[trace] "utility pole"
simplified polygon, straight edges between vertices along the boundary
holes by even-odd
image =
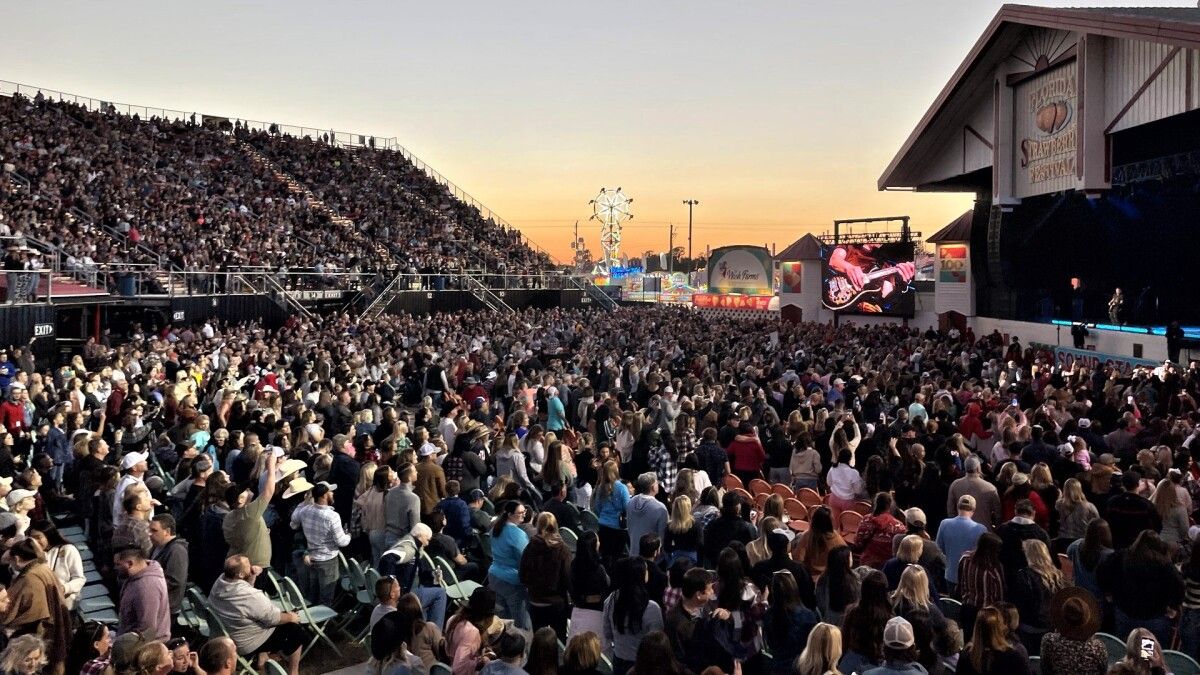
[[[693,268],[695,267],[692,255],[692,227],[693,221],[692,214],[694,206],[699,205],[700,201],[693,199],[683,200],[682,203],[688,206],[689,210],[688,231],[688,258],[693,261],[692,264]]]
[[[668,274],[673,273],[673,244],[676,228],[672,222],[669,227],[669,238],[668,261]]]

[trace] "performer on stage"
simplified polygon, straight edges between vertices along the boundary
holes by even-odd
[[[1120,326],[1120,317],[1125,300],[1121,288],[1117,287],[1112,297],[1108,303],[1108,310],[1110,323]]]

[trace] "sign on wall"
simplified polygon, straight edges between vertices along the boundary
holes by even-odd
[[[713,250],[708,262],[708,290],[712,293],[735,293],[747,295],[773,295],[773,258],[765,247],[739,245],[723,247]]]
[[[1018,198],[1059,191],[1073,188],[1077,174],[1076,160],[1078,147],[1077,100],[1077,67],[1073,61],[1053,70],[1021,82],[1014,90],[1013,105],[1015,151],[1014,172],[1014,190]]]
[[[937,246],[939,272],[938,281],[942,283],[966,283],[968,279],[969,256],[966,244],[946,244]]]
[[[1068,369],[1076,365],[1086,370],[1093,370],[1100,365],[1114,367],[1122,371],[1127,372],[1138,366],[1148,366],[1153,367],[1161,364],[1161,362],[1152,360],[1078,349],[1035,342],[1030,342],[1029,346],[1035,350],[1052,354],[1056,365],[1061,368]]]
[[[692,304],[698,308],[711,309],[715,308],[724,309],[746,309],[762,311],[768,311],[773,296],[757,296],[731,295],[707,293],[692,294]]]
[[[802,262],[784,262],[780,264],[780,293],[802,293]]]

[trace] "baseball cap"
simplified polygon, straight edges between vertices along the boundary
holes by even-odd
[[[122,458],[121,465],[122,470],[128,470],[132,468],[136,465],[147,460],[149,456],[149,452],[129,452]]]
[[[922,509],[915,507],[907,509],[904,513],[905,515],[905,522],[910,525],[925,525],[927,522],[926,515]]]
[[[123,671],[135,663],[138,651],[148,642],[139,632],[130,632],[119,635],[113,640],[111,650],[111,659],[114,667]]]
[[[485,493],[481,489],[476,488],[469,491],[466,501],[471,502],[477,501],[485,497]]]
[[[36,497],[37,493],[35,491],[26,489],[14,489],[5,497],[10,508],[14,506],[24,499]]]
[[[437,447],[430,443],[424,443],[419,449],[418,454],[422,457],[426,457],[437,453]]]
[[[893,617],[885,625],[883,637],[884,645],[892,648],[903,649],[912,647],[915,643],[914,631],[912,626],[908,621],[901,617]]]
[[[330,483],[325,481],[319,481],[313,488],[312,495],[314,499],[322,497],[327,494],[336,490],[336,485]]]
[[[974,511],[976,508],[976,499],[971,495],[964,495],[959,498],[957,508],[960,510],[967,510]]]

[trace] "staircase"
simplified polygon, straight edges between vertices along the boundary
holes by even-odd
[[[239,274],[235,278],[256,292],[267,296],[283,310],[311,319],[315,315],[297,299],[291,292],[287,291],[270,272],[255,274]]]
[[[609,312],[614,311],[618,308],[619,304],[606,293],[589,280],[582,280],[577,277],[568,277],[570,284],[575,288],[584,292],[596,305]]]
[[[377,319],[382,315],[393,298],[395,298],[402,289],[403,281],[407,276],[401,271],[392,279],[366,307],[360,315],[360,319],[369,321]]]
[[[247,141],[239,140],[230,135],[229,140],[249,156],[256,163],[265,169],[277,180],[284,184],[290,193],[300,199],[309,207],[328,218],[332,224],[356,240],[359,233],[357,225],[353,220],[340,214],[332,207],[286,171]],[[392,257],[386,246],[376,241],[372,241],[377,252],[383,255],[388,259]]]
[[[516,314],[515,310],[510,306],[498,295],[488,287],[474,275],[464,273],[462,276],[465,288],[470,292],[486,306],[494,311],[505,314]]]

